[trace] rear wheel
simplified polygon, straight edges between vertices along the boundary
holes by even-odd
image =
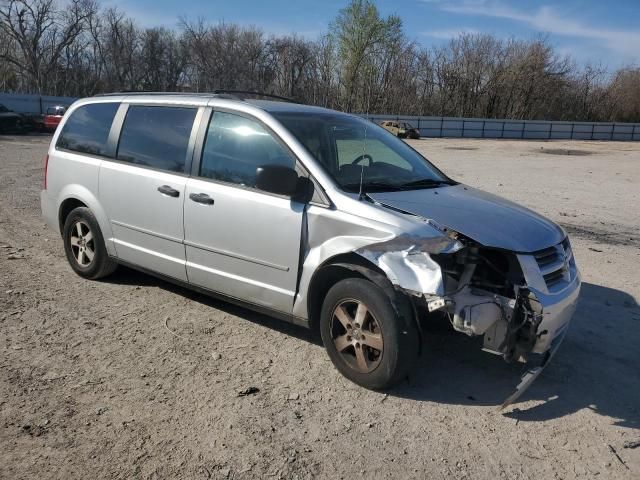
[[[90,279],[96,279],[104,277],[112,273],[117,268],[117,263],[112,259],[108,255],[102,234],[97,221],[90,209],[85,207],[78,207],[71,211],[65,220],[63,231],[63,239],[66,256],[73,270],[82,277]]]
[[[400,318],[386,293],[379,287],[370,281],[359,278],[351,278],[340,281],[329,290],[323,304],[320,322],[320,329],[323,343],[334,365],[345,377],[362,386],[373,389],[384,389],[392,386],[405,378],[417,357],[419,346],[419,335],[412,318],[406,318],[410,310],[402,307],[405,318]]]

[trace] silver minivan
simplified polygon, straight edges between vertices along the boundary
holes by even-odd
[[[519,205],[452,180],[403,141],[365,119],[331,110],[281,101],[252,100],[228,94],[112,94],[80,100],[70,107],[53,137],[48,153],[41,203],[44,217],[62,236],[66,255],[73,270],[89,280],[108,276],[120,263],[318,331],[335,368],[355,383],[372,389],[386,389],[406,377],[419,354],[424,322],[446,317],[454,330],[470,336],[482,336],[483,349],[511,361],[526,362],[525,374],[510,403],[535,379],[562,341],[579,297],[580,279],[567,234],[558,225]]]

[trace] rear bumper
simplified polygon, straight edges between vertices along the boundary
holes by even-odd
[[[57,216],[57,209],[55,203],[55,201],[50,198],[46,190],[42,190],[40,193],[40,199],[42,216],[47,224],[49,226],[57,232],[60,233],[60,229]]]

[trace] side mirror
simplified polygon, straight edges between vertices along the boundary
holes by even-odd
[[[279,165],[265,165],[257,168],[256,173],[256,187],[261,190],[271,193],[293,197],[298,192],[298,174],[293,168]]]

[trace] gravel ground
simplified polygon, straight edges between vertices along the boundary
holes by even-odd
[[[584,283],[579,306],[567,339],[549,367],[517,404],[500,413],[497,408],[519,380],[520,369],[479,350],[479,341],[452,332],[444,325],[430,325],[419,367],[411,380],[386,394],[370,392],[351,384],[337,373],[317,340],[306,331],[203,296],[123,268],[106,281],[88,282],[75,275],[66,262],[59,236],[43,225],[38,198],[48,137],[0,137],[0,478],[247,478],[435,478],[504,479],[640,478],[640,448],[631,448],[640,438],[640,157],[640,144],[605,142],[537,142],[450,140],[424,140],[411,142],[454,178],[529,206],[563,225],[570,232]],[[238,395],[252,386],[259,390],[245,396]]]

